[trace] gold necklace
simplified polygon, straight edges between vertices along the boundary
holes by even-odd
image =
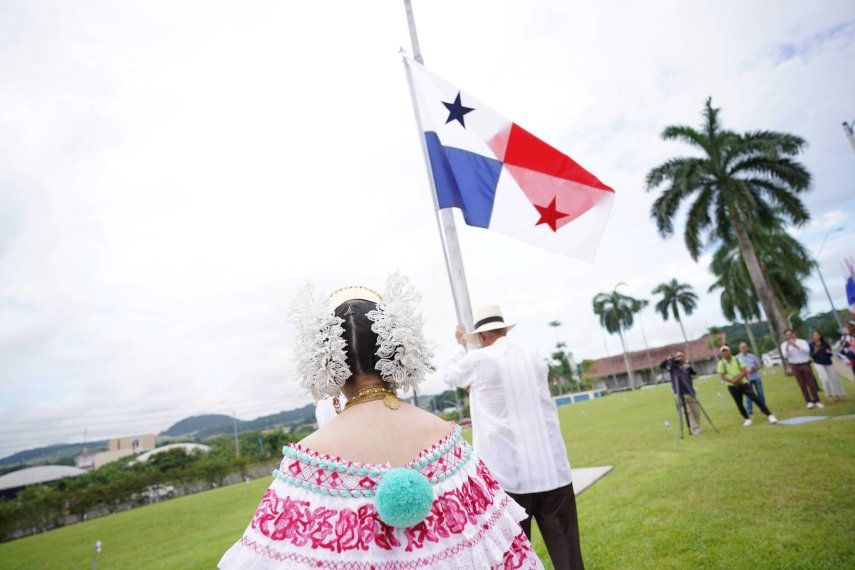
[[[371,401],[382,400],[386,407],[393,410],[397,410],[400,406],[400,401],[397,397],[394,390],[388,388],[382,385],[372,385],[360,390],[350,399],[346,402],[344,410],[354,405]]]

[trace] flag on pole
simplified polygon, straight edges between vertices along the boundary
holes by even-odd
[[[847,299],[849,306],[850,313],[855,314],[855,276],[850,275],[846,282],[846,289]]]
[[[569,157],[485,106],[467,93],[436,76],[419,63],[409,60],[417,105],[432,171],[439,208],[459,208],[467,225],[490,229],[545,249],[592,261],[612,206],[614,191]]]

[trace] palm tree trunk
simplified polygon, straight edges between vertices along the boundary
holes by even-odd
[[[630,385],[633,389],[637,387],[636,382],[626,347],[625,343],[622,329],[619,329],[619,337],[621,342],[623,354],[624,359]]]
[[[744,261],[753,285],[765,313],[773,339],[777,346],[783,342],[783,331],[788,328],[787,321],[767,279],[753,245],[739,217],[735,211],[731,210],[729,216],[738,240],[741,256]]]
[[[744,324],[749,341],[753,352],[757,358],[761,358],[752,329],[747,320]]]
[[[679,313],[675,313],[676,318],[680,326],[682,334],[684,338],[685,347],[686,351],[686,359],[690,362],[692,359],[690,352],[688,339],[681,319],[680,318]]]

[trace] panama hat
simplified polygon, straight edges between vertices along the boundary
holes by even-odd
[[[484,332],[501,329],[510,329],[514,327],[516,323],[510,322],[506,322],[503,317],[500,307],[496,305],[489,305],[481,307],[475,311],[474,318],[474,329],[464,334],[465,340],[470,343],[477,343],[478,339],[477,335]]]

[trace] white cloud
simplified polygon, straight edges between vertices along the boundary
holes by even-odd
[[[191,412],[236,410],[242,418],[302,403],[290,379],[285,311],[296,288],[308,279],[327,289],[346,283],[380,284],[394,268],[411,274],[423,293],[429,334],[440,342],[438,362],[448,356],[455,321],[398,49],[409,44],[402,6],[382,3],[258,3],[143,3],[71,5],[35,2],[6,4],[0,24],[0,357],[0,454],[40,443],[79,438],[85,424],[93,438],[163,428]],[[827,227],[852,224],[855,159],[838,125],[850,117],[855,34],[848,2],[784,3],[772,12],[756,4],[679,3],[451,2],[415,3],[427,66],[570,154],[619,192],[595,265],[560,257],[484,231],[460,227],[473,304],[499,302],[519,324],[516,336],[547,351],[555,339],[546,322],[558,317],[562,336],[580,358],[601,356],[604,344],[589,304],[593,295],[624,280],[627,292],[645,297],[658,282],[675,277],[693,284],[702,296],[701,308],[685,324],[692,335],[722,321],[705,262],[691,262],[679,236],[663,242],[648,219],[652,197],[642,187],[649,166],[686,149],[658,140],[666,123],[697,123],[703,99],[712,94],[729,127],[739,130],[767,128],[799,133],[811,143],[803,159],[814,175],[814,190],[804,197],[816,220],[798,235],[816,249]],[[829,238],[820,261],[833,295],[843,303],[839,261],[851,252],[851,229]],[[651,345],[675,340],[680,330],[648,310],[643,317]],[[630,347],[641,347],[640,330],[629,332]],[[823,299],[814,294],[811,309],[824,310]],[[443,388],[435,377],[426,390]]]

